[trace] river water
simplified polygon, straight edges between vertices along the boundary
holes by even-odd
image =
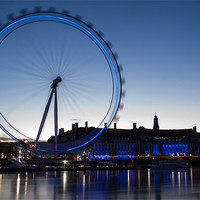
[[[97,200],[101,199],[110,200],[114,200],[121,199],[125,200],[132,199],[137,200],[144,199],[148,200],[149,199],[164,200],[179,199],[183,200],[200,199],[200,168],[193,168],[166,170],[168,169],[148,169],[126,170],[107,170],[85,171],[60,171],[38,172],[14,173],[6,173],[0,174],[0,199],[3,200],[40,200],[79,199],[88,199]]]

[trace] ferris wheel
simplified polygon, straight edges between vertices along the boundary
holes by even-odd
[[[88,144],[100,135],[117,117],[118,110],[122,107],[121,102],[121,98],[125,95],[122,86],[124,81],[121,77],[121,67],[119,67],[116,56],[111,49],[111,44],[104,39],[102,33],[96,31],[91,23],[86,23],[78,16],[74,17],[69,15],[66,11],[61,13],[51,9],[50,11],[37,10],[30,13],[24,10],[22,16],[14,18],[0,29],[0,51],[1,81],[0,88],[1,94],[0,117],[0,128],[9,136],[18,142],[27,141],[27,148],[34,150],[48,152],[59,152],[75,150]],[[94,128],[82,137],[60,143],[58,141],[60,127],[68,131],[73,122],[82,123],[88,121]],[[53,135],[55,138],[55,144],[44,142],[40,142],[48,138]]]

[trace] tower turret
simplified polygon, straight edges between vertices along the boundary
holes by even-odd
[[[155,115],[154,119],[153,130],[156,132],[160,131],[159,130],[158,118],[156,114]]]

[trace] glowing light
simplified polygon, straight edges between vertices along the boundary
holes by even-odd
[[[62,161],[64,165],[69,161],[66,160],[64,160]]]

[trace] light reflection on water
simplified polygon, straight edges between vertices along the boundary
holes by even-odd
[[[122,170],[108,170],[86,171],[73,171],[41,172],[11,173],[0,174],[0,199],[6,200],[39,199],[45,200],[46,199],[50,200],[67,199],[96,199],[94,200],[103,199],[147,199],[165,200],[172,199],[200,199],[200,168],[187,168],[185,169],[162,170],[154,169]]]

